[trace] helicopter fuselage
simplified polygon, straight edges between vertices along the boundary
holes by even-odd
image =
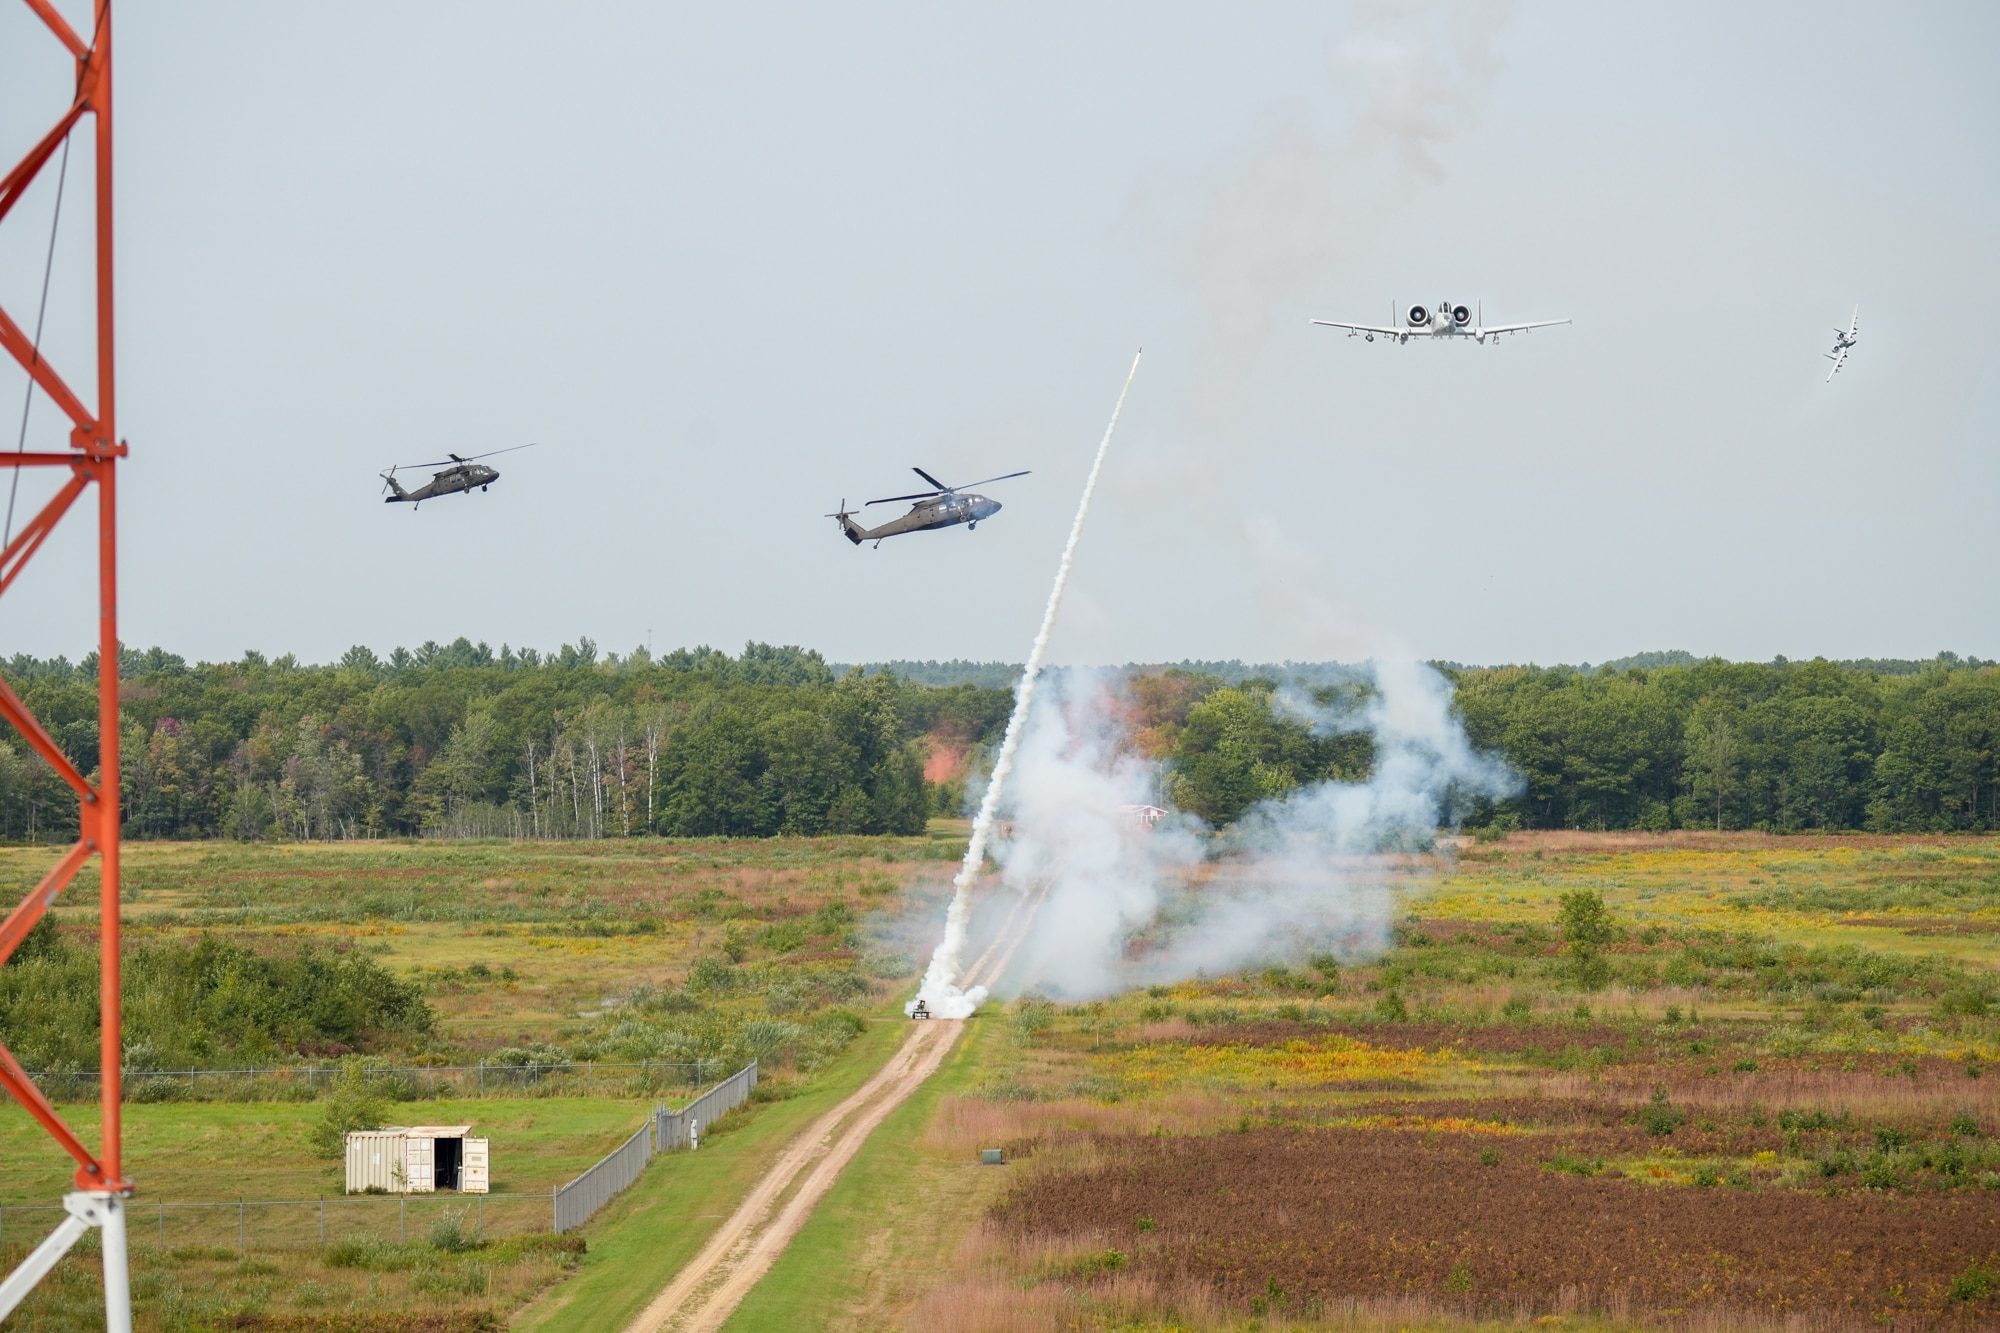
[[[474,489],[487,487],[500,476],[497,470],[482,464],[466,463],[437,472],[429,483],[415,490],[405,491],[392,477],[388,478],[393,493],[385,498],[385,503],[409,502],[415,503],[453,493],[468,493]]]
[[[980,494],[952,493],[916,503],[905,515],[873,529],[864,528],[849,518],[841,517],[842,530],[854,544],[914,532],[939,529],[962,524],[973,526],[1000,511],[1002,504]]]

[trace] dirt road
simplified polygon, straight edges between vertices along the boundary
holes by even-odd
[[[915,1022],[898,1053],[861,1088],[813,1122],[781,1155],[744,1201],[693,1259],[626,1329],[626,1333],[714,1333],[759,1279],[764,1276],[871,1133],[939,1067],[964,1025],[954,1021]],[[1003,973],[1047,890],[1016,902],[997,938],[967,972],[968,982],[989,984]]]

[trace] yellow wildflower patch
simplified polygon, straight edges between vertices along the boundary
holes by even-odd
[[[1393,1049],[1339,1036],[1329,1036],[1316,1041],[1296,1040],[1277,1047],[1240,1044],[1148,1044],[1113,1057],[1121,1081],[1154,1092],[1186,1084],[1229,1088],[1300,1089],[1360,1078],[1413,1078],[1443,1065],[1452,1057],[1416,1049]]]

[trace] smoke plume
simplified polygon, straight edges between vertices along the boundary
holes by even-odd
[[[1298,692],[1280,694],[1279,704],[1319,732],[1364,731],[1375,743],[1375,763],[1367,781],[1315,783],[1258,804],[1222,835],[1210,835],[1191,819],[1170,817],[1148,832],[1129,808],[1155,802],[1166,774],[1133,750],[1115,675],[1075,670],[1051,674],[1025,728],[1005,809],[1011,828],[996,850],[1007,885],[1022,894],[1048,887],[1015,984],[1071,1000],[1326,950],[1353,958],[1382,948],[1394,906],[1384,854],[1428,848],[1441,817],[1474,796],[1504,797],[1517,783],[1504,764],[1475,752],[1450,709],[1451,686],[1435,669],[1411,661],[1379,660],[1362,669],[1372,689],[1358,707],[1325,706]]]

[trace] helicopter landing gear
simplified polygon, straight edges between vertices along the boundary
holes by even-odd
[[[488,490],[490,486],[482,485],[481,487],[482,493]]]
[[[968,522],[968,532],[975,530],[977,525],[977,521]]]

